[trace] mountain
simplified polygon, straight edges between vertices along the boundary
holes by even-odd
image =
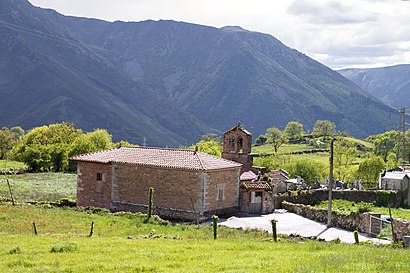
[[[351,80],[368,92],[388,104],[395,107],[410,107],[410,64],[402,64],[393,66],[368,69],[345,69],[338,71],[342,75]]]
[[[125,138],[134,143],[142,143],[143,136],[148,138],[148,144],[177,146],[183,143],[191,143],[192,139],[200,137],[208,128],[196,120],[193,116],[177,107],[152,88],[134,80],[111,64],[107,58],[102,57],[96,49],[85,46],[75,39],[65,26],[66,18],[53,11],[34,8],[25,0],[7,0],[0,3],[0,34],[1,38],[0,43],[0,92],[2,96],[0,103],[1,114],[0,123],[3,126],[21,125],[26,128],[55,122],[72,121],[85,130],[92,130],[99,127],[108,129],[116,138]]]
[[[64,16],[54,11],[33,7],[27,0],[3,0],[0,5],[0,93],[3,98],[0,102],[0,126],[20,125],[27,128],[53,122],[70,121],[83,129],[106,128],[117,139],[124,139],[140,145],[145,136],[149,146],[173,146],[193,144],[205,132],[222,132],[240,120],[256,137],[272,126],[283,128],[290,120],[301,121],[309,130],[317,119],[329,119],[337,124],[337,129],[346,131],[355,136],[362,137],[382,131],[385,119],[391,109],[336,72],[293,49],[289,48],[270,35],[243,30],[239,27],[217,28],[172,21],[116,22],[112,23],[99,20]]]

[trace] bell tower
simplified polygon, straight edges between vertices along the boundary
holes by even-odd
[[[241,172],[248,171],[250,170],[253,164],[253,159],[251,155],[252,134],[246,130],[239,121],[236,126],[225,132],[223,138],[223,147],[222,158],[234,161],[243,164]]]

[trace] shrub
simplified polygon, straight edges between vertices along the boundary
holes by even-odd
[[[77,250],[77,245],[72,243],[67,243],[69,244],[59,244],[52,247],[51,250],[52,253],[60,253],[69,252],[73,252]]]
[[[387,207],[389,207],[394,201],[395,197],[395,193],[390,191],[380,190],[378,191],[377,192],[376,202],[376,206]]]
[[[58,207],[76,207],[76,201],[75,199],[65,198],[61,198],[61,199],[53,203],[53,205],[57,206]]]
[[[77,209],[80,211],[85,212],[91,214],[105,215],[109,214],[111,212],[108,209],[96,207],[88,206],[86,207],[82,207]]]
[[[21,248],[18,246],[16,247],[15,247],[8,251],[10,252],[7,253],[12,254],[18,254],[22,252]]]
[[[359,234],[358,230],[355,230],[354,233],[354,237],[356,245],[357,244],[359,244]]]
[[[361,213],[367,212],[371,211],[372,205],[369,203],[360,202],[358,205],[358,212]]]
[[[272,227],[273,239],[276,243],[277,241],[277,229],[276,225],[277,221],[276,219],[272,219],[271,222]]]

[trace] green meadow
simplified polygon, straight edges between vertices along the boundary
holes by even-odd
[[[55,208],[48,206],[21,205],[15,206],[3,203],[0,207],[0,272],[408,272],[409,249],[391,246],[380,246],[363,243],[358,245],[351,245],[334,242],[323,242],[283,237],[276,243],[271,239],[271,235],[264,231],[232,229],[219,227],[217,240],[213,239],[212,227],[208,223],[199,227],[194,225],[174,224],[156,219],[145,222],[146,216],[140,214],[122,213],[112,214],[102,210],[85,209],[81,210]],[[38,235],[34,235],[32,222],[36,223]],[[94,224],[93,236],[89,236],[92,221]]]

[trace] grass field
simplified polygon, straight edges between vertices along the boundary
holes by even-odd
[[[76,174],[64,173],[56,173],[50,172],[48,173],[29,173],[17,175],[0,175],[0,196],[5,197],[10,197],[6,179],[8,179],[12,189],[14,199],[18,202],[35,201],[55,201],[61,198],[76,198]]]
[[[286,154],[288,153],[302,151],[315,149],[315,148],[309,145],[305,144],[283,144],[278,150],[279,154]],[[252,153],[261,154],[273,154],[274,152],[274,148],[272,144],[264,144],[266,145],[258,146],[252,146]]]
[[[212,229],[209,225],[200,227],[181,225],[163,225],[154,222],[145,224],[142,217],[130,214],[120,216],[104,213],[100,215],[67,209],[60,209],[23,205],[14,207],[6,204],[0,204],[0,272],[406,272],[408,268],[409,249],[397,248],[363,244],[359,245],[351,245],[281,237],[278,243],[273,242],[270,235],[263,231],[247,230],[237,230],[219,227],[218,240],[212,240]],[[96,223],[93,237],[87,237],[91,221]],[[36,222],[39,235],[34,235],[32,229],[32,221]]]

